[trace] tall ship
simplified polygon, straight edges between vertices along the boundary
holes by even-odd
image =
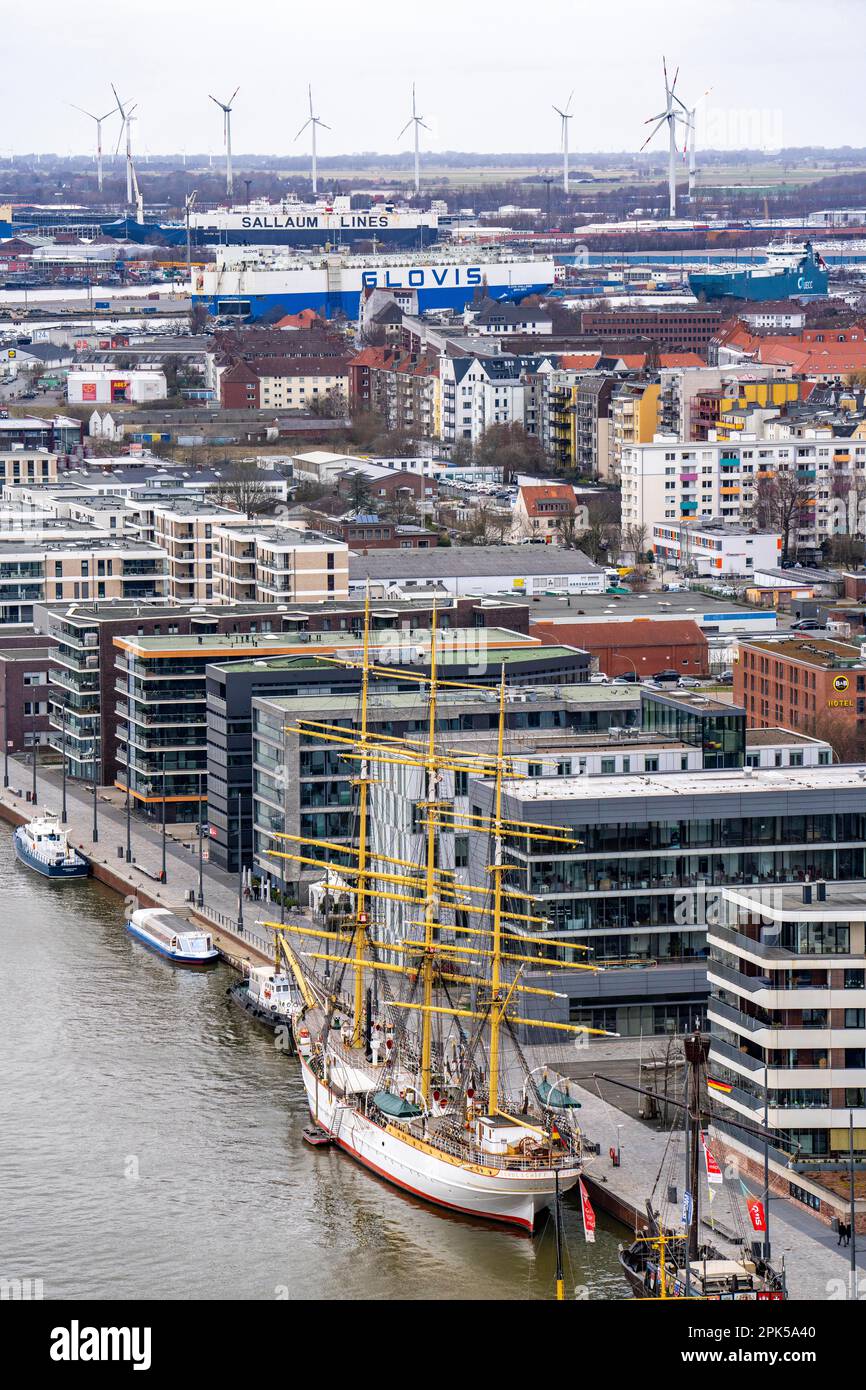
[[[690,288],[695,295],[706,299],[733,298],[756,302],[778,301],[787,299],[806,300],[825,296],[828,291],[829,276],[826,262],[815,250],[811,242],[807,241],[802,252],[774,256],[765,264],[742,268],[721,268],[689,273],[688,277]]]
[[[647,1221],[632,1242],[620,1246],[620,1265],[633,1295],[639,1299],[690,1298],[703,1300],[782,1301],[788,1297],[784,1261],[779,1268],[771,1263],[765,1206],[769,1193],[752,1194],[738,1176],[727,1176],[713,1154],[706,1125],[715,1119],[703,1099],[709,1079],[706,1072],[709,1038],[697,1032],[683,1038],[686,1084],[683,1102],[673,1101],[666,1095],[663,1104],[681,1112],[685,1167],[678,1172],[677,1126],[672,1130],[653,1190],[646,1202]],[[732,1127],[759,1136],[766,1143],[779,1143],[779,1134],[736,1123]],[[715,1197],[726,1197],[728,1209],[722,1218],[713,1204]],[[729,1249],[723,1251],[714,1235],[717,1220]],[[626,1087],[658,1102],[657,1094],[638,1086]],[[679,1176],[684,1182],[681,1205],[677,1206]],[[705,1215],[702,1189],[705,1185],[708,1211]],[[748,1211],[751,1230],[744,1219]]]
[[[583,1159],[578,1103],[568,1081],[549,1068],[531,1068],[521,1046],[521,1028],[559,1030],[560,1036],[599,1031],[544,1018],[544,1001],[556,998],[556,974],[582,967],[554,955],[553,943],[540,934],[530,897],[508,886],[513,866],[503,848],[515,836],[546,841],[552,852],[573,841],[564,829],[511,822],[503,817],[505,679],[500,677],[497,744],[490,754],[468,753],[437,744],[436,630],[432,632],[429,676],[394,671],[396,677],[418,682],[428,701],[427,736],[407,742],[367,732],[368,678],[387,669],[369,663],[369,615],[365,627],[358,727],[301,724],[294,732],[325,738],[357,767],[357,834],[354,846],[278,833],[273,838],[298,847],[271,851],[284,859],[333,871],[336,849],[352,904],[342,923],[321,927],[267,923],[281,937],[300,994],[292,1025],[312,1122],[331,1142],[379,1177],[433,1205],[532,1232],[541,1216],[580,1181]],[[367,797],[391,769],[398,785],[406,774],[425,790],[417,807],[423,848],[417,859],[404,859]],[[471,887],[442,865],[441,833],[471,823],[484,846],[489,882]],[[486,825],[442,795],[443,777],[450,770],[490,777],[495,787],[493,814]],[[533,965],[552,977],[552,989],[528,986],[522,976]]]
[[[312,249],[351,248],[370,243],[387,250],[428,247],[437,241],[440,233],[440,213],[438,209],[418,210],[384,202],[353,210],[350,197],[343,195],[309,204],[291,195],[276,202],[262,199],[226,208],[192,210],[188,219],[192,245],[255,246],[281,245]],[[157,235],[170,244],[186,243],[186,221],[161,221],[124,217],[102,224],[104,234],[140,242]]]
[[[546,293],[554,283],[555,271],[553,259],[505,252],[498,248],[444,249],[412,256],[335,254],[298,256],[272,250],[245,251],[239,248],[218,248],[214,264],[197,268],[193,274],[192,299],[213,314],[253,320],[276,313],[291,314],[310,307],[325,319],[341,314],[353,320],[359,318],[363,294],[377,288],[391,291],[415,312],[448,308],[461,311],[479,295],[506,301],[518,301],[530,295]]]

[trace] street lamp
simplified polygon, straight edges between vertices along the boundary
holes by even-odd
[[[200,771],[198,780],[199,784],[198,838],[198,884],[197,905],[201,908],[204,904],[203,879],[203,824],[202,819],[203,809],[203,776]]]
[[[64,824],[67,820],[67,788],[66,779],[67,775],[66,762],[66,713],[65,706],[61,706],[61,747],[62,779],[61,814],[61,819]]]
[[[93,813],[92,842],[98,844],[98,803],[97,799],[98,789],[98,761],[97,742],[95,736],[92,747],[93,767]]]
[[[162,809],[161,846],[162,854],[160,882],[165,883],[167,879],[167,872],[166,855],[167,851],[166,836],[166,753],[163,749],[161,757],[162,785],[162,799],[161,803]]]
[[[237,841],[238,863],[238,906],[237,927],[238,933],[243,933],[244,928],[243,911],[243,847],[242,824],[242,799],[240,789],[237,795]]]
[[[8,789],[9,783],[8,760],[9,747],[8,730],[8,708],[4,702],[4,721],[3,732],[4,754],[4,789]]]
[[[33,805],[37,805],[37,765],[36,761],[37,753],[37,723],[35,713],[33,717],[32,742],[32,785],[31,800]]]
[[[130,785],[131,769],[130,762],[131,758],[129,738],[128,733],[126,748],[126,775],[125,779],[126,785],[125,805],[126,823],[126,845],[125,856],[127,864],[132,862],[131,827],[131,796]]]

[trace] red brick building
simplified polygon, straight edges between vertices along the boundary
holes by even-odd
[[[565,620],[531,620],[530,627],[531,635],[587,650],[598,661],[599,671],[611,677],[636,673],[642,679],[662,670],[675,670],[681,675],[700,676],[708,673],[708,644],[706,636],[694,621],[682,619],[632,620],[620,622],[569,621]]]
[[[734,666],[734,700],[745,707],[748,725],[755,727],[779,726],[811,733],[832,727],[847,732],[866,734],[866,660],[861,658],[859,645],[825,639],[808,632],[787,638],[741,642],[738,662]]]
[[[716,309],[680,310],[612,309],[608,310],[586,310],[581,313],[581,330],[583,334],[595,335],[601,338],[644,338],[654,341],[661,347],[679,350],[690,350],[703,356],[711,339],[719,330],[722,320],[721,310]]]

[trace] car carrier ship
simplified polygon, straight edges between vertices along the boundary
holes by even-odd
[[[326,319],[341,313],[353,321],[359,317],[363,294],[374,289],[391,290],[411,312],[448,308],[460,311],[480,295],[504,301],[518,301],[530,295],[546,293],[554,283],[554,259],[508,253],[498,248],[450,249],[412,256],[381,255],[353,256],[343,253],[305,257],[272,250],[244,251],[239,248],[218,248],[215,263],[193,271],[192,302],[202,304],[211,314],[255,320],[277,311],[288,315],[309,307]]]
[[[757,302],[778,301],[788,299],[804,300],[825,296],[828,291],[829,276],[826,262],[815,250],[811,242],[807,240],[802,254],[776,255],[765,264],[738,269],[723,268],[691,273],[688,278],[691,290],[696,296],[708,299],[733,298]]]
[[[353,210],[350,197],[343,195],[307,204],[292,194],[277,202],[262,199],[229,208],[195,209],[189,215],[190,238],[192,245],[291,246],[310,249],[343,248],[350,249],[371,243],[388,250],[427,247],[437,242],[440,232],[440,209],[414,209],[383,202]],[[156,236],[173,245],[186,244],[186,225],[184,221],[143,220],[125,217],[103,224],[104,234],[140,242]]]

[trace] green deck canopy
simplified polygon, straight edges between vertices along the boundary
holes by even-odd
[[[542,1080],[538,1087],[538,1092],[543,1103],[552,1108],[582,1108],[580,1102],[567,1093],[556,1087],[546,1080]]]
[[[373,1099],[376,1105],[386,1114],[394,1118],[405,1119],[414,1118],[422,1113],[421,1108],[386,1090],[374,1093]]]

